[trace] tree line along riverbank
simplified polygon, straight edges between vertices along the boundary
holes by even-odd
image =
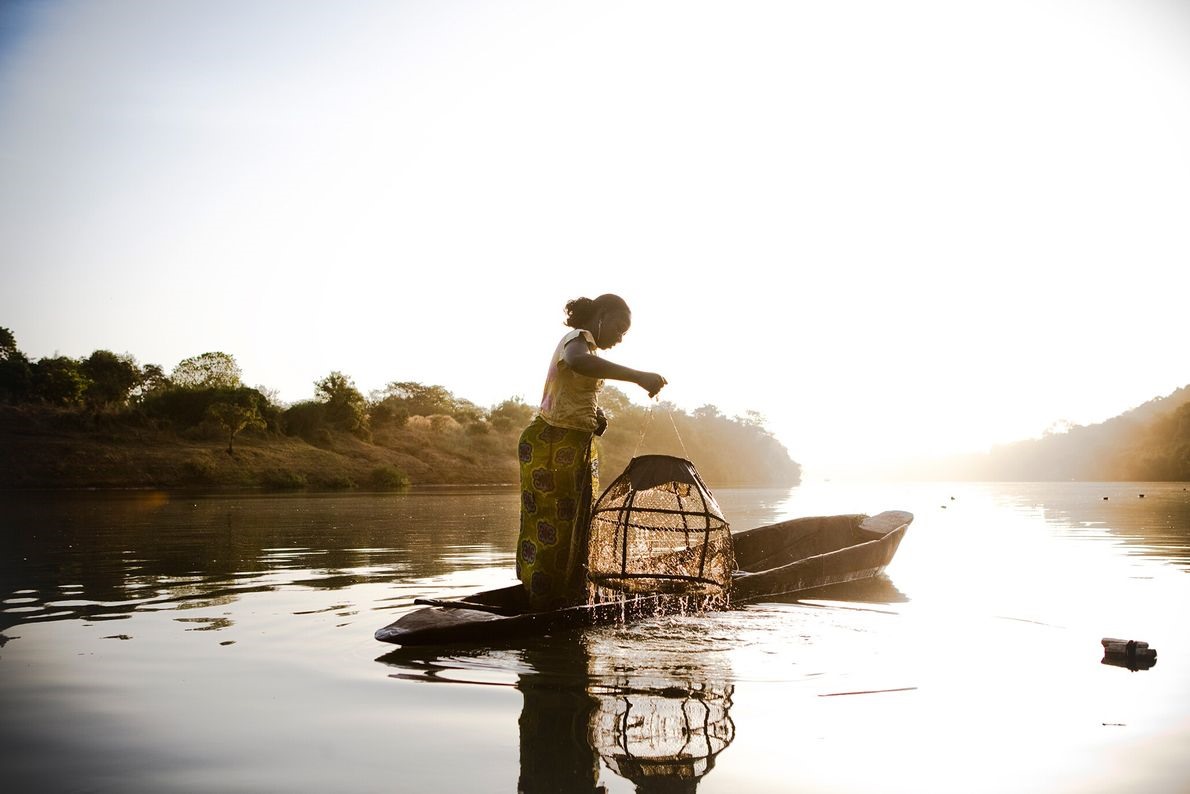
[[[0,328],[0,488],[139,488],[394,489],[410,484],[489,484],[518,482],[516,441],[536,409],[515,397],[485,409],[438,386],[398,380],[365,397],[344,373],[332,372],[314,384],[313,398],[285,406],[266,388],[245,386],[233,355],[214,351],[183,360],[167,374],[159,365],[139,365],[131,356],[98,350],[82,360],[61,356],[31,360],[19,350],[10,330]],[[623,469],[647,426],[649,430],[639,451],[689,454],[709,483],[789,486],[800,481],[800,467],[756,414],[730,418],[710,404],[689,412],[663,402],[652,411],[671,414],[673,421],[657,421],[618,390],[608,386],[600,400],[612,421],[600,444],[604,482]]]

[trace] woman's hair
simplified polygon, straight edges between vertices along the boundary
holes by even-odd
[[[621,311],[630,315],[630,310],[626,302],[616,294],[602,294],[594,299],[582,297],[571,300],[565,306],[566,318],[564,324],[572,328],[581,328],[590,330],[595,318],[602,313],[610,311]]]

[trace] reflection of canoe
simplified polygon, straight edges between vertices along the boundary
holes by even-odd
[[[913,515],[902,511],[888,511],[875,516],[851,515],[802,518],[746,531],[733,536],[738,570],[733,577],[730,603],[737,605],[844,582],[876,577],[892,559]],[[529,612],[523,588],[519,585],[476,593],[459,601],[417,600],[425,606],[376,631],[377,640],[405,645],[492,640],[652,615],[679,609],[685,604],[679,595],[641,595],[624,601],[585,604],[544,612]]]

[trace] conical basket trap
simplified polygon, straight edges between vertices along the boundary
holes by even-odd
[[[605,490],[592,509],[587,577],[598,587],[627,593],[671,593],[721,595],[726,593],[735,566],[730,527],[717,503],[689,460],[665,455],[649,455],[633,458],[623,473]]]

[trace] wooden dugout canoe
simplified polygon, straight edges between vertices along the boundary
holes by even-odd
[[[892,559],[913,517],[905,511],[887,511],[874,516],[850,515],[799,518],[738,533],[733,538],[738,570],[733,575],[729,602],[731,607],[835,584],[878,576]],[[663,594],[636,596],[620,601],[578,605],[544,612],[529,612],[524,588],[518,585],[480,592],[459,600],[417,599],[415,603],[424,605],[375,632],[376,640],[403,645],[430,645],[457,642],[484,642],[655,615],[682,609],[683,597]]]

